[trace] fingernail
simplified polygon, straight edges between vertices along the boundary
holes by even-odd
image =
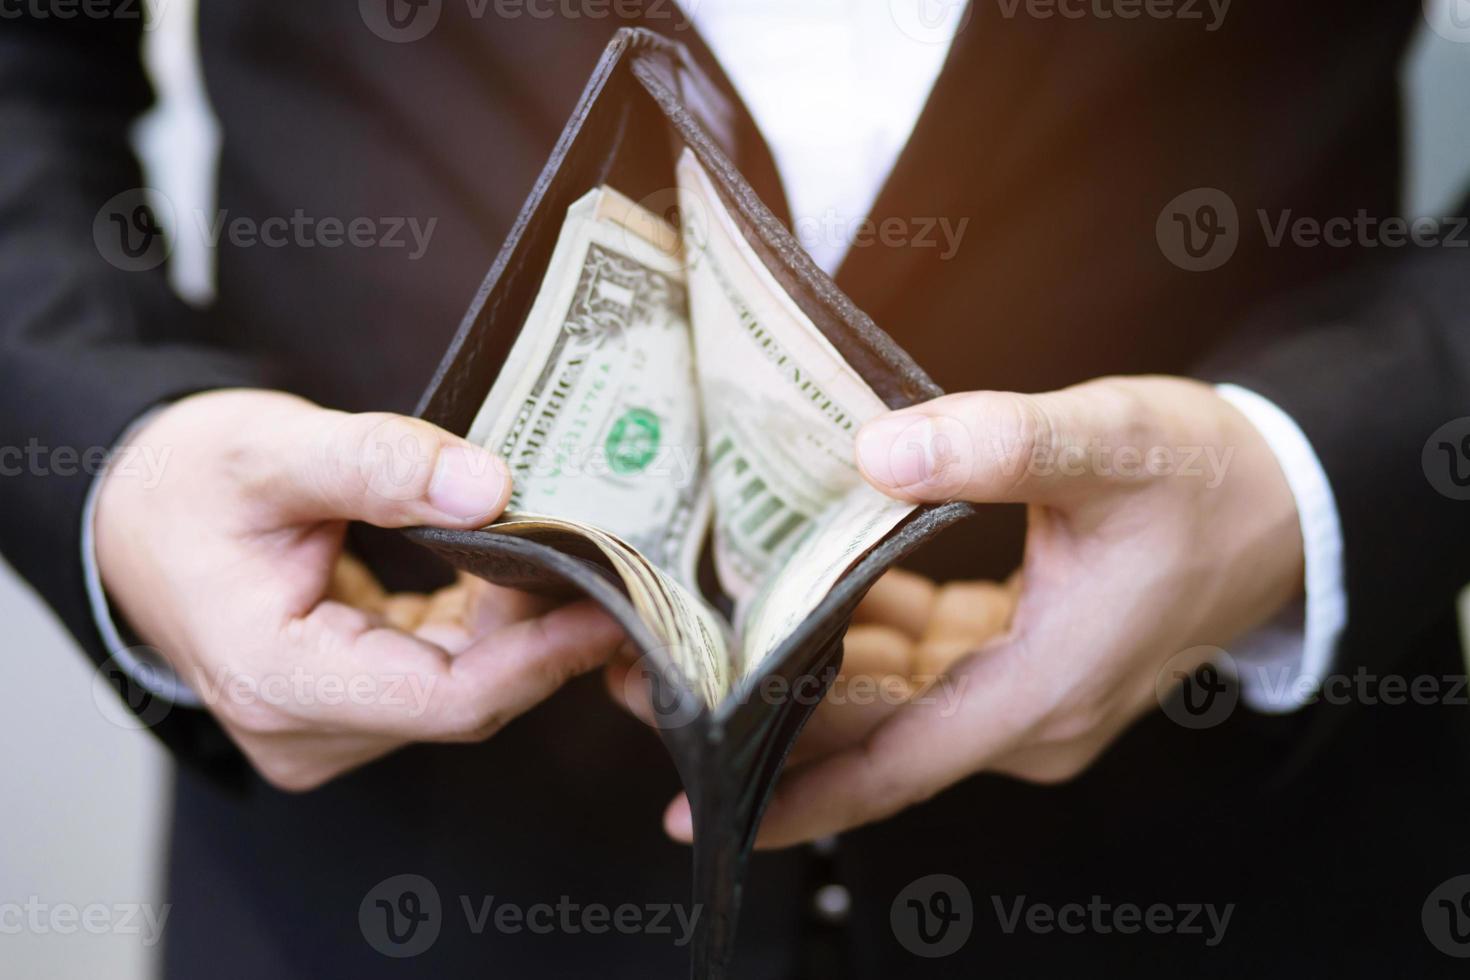
[[[693,838],[692,817],[687,799],[681,798],[670,805],[666,813],[664,822],[666,833],[676,841],[684,843],[691,843]]]
[[[869,422],[860,430],[857,441],[857,454],[862,467],[871,478],[888,487],[899,488],[915,486],[925,481],[929,474],[934,428],[932,421],[928,416],[910,413],[886,415]]]
[[[509,477],[503,462],[493,454],[478,447],[466,445],[452,445],[441,448],[428,492],[428,501],[436,510],[457,521],[488,519],[499,510]]]

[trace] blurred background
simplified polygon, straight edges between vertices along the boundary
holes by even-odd
[[[28,902],[50,906],[127,905],[159,902],[168,787],[168,759],[148,734],[118,725],[108,691],[94,687],[92,671],[53,617],[6,567],[0,564],[0,623],[5,623],[9,698],[0,719],[0,786],[4,787],[0,826],[0,976],[134,980],[152,976],[157,950],[142,933],[13,930],[18,920],[2,911]],[[1404,76],[1409,93],[1407,215],[1439,215],[1455,201],[1470,179],[1470,0],[1430,0],[1426,24]],[[154,0],[156,19],[145,39],[145,55],[161,95],[160,106],[138,126],[137,141],[153,185],[183,209],[209,209],[218,133],[200,86],[194,38],[194,0]],[[212,272],[208,252],[196,229],[180,227],[170,272],[180,293],[202,303],[210,297]],[[1443,26],[1439,33],[1427,28],[1430,19]]]

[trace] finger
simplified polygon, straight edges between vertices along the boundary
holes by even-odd
[[[518,622],[544,615],[566,602],[564,598],[539,595],[493,584],[477,578],[470,578],[467,583],[469,600],[465,623],[467,628],[478,634],[494,631]]]
[[[915,639],[920,635],[928,618],[936,592],[936,584],[923,576],[900,569],[891,569],[877,581],[855,610],[854,622],[886,625],[902,631]]]
[[[921,801],[984,766],[987,760],[1018,743],[1033,722],[1032,705],[1016,656],[998,654],[970,658],[953,678],[957,701],[931,687],[903,706],[859,744],[824,759],[789,771],[778,786],[756,841],[760,848],[779,848],[833,834],[882,818]]]
[[[420,624],[441,624],[446,623],[464,626],[469,624],[477,595],[474,584],[479,580],[460,572],[453,584],[439,589],[429,594]]]
[[[990,582],[950,582],[940,587],[934,603],[933,612],[914,652],[914,672],[921,676],[932,676],[942,673],[953,663],[1004,633],[1009,628],[1016,598],[1008,586]]]
[[[622,631],[611,618],[590,602],[579,602],[482,637],[455,656],[417,637],[391,629],[371,627],[364,615],[357,619],[325,602],[286,631],[311,686],[314,678],[332,678],[333,698],[313,697],[290,706],[293,713],[321,729],[420,740],[466,741],[484,738],[555,691],[569,679],[603,664],[622,639]]]
[[[988,581],[958,581],[944,584],[937,591],[931,613],[920,640],[933,640],[963,637],[978,641],[983,641],[1000,632],[1008,625],[1014,605],[1014,594],[1008,586]]]
[[[888,626],[854,625],[846,633],[841,670],[801,734],[787,761],[787,765],[795,765],[856,743],[911,697],[915,687],[911,679],[914,643],[910,637]]]
[[[604,682],[612,699],[639,720],[652,727],[657,727],[657,721],[653,707],[650,686],[644,667],[641,663],[616,656],[604,668]]]
[[[556,692],[569,680],[604,665],[626,638],[620,626],[596,604],[585,600],[556,609],[542,616],[518,622],[476,641],[453,659],[448,684],[442,688],[443,696],[434,698],[433,713],[438,716],[419,737],[456,741],[483,739]]]
[[[547,613],[565,602],[495,585],[461,572],[457,582],[430,595],[422,620],[413,631],[415,635],[456,655],[466,649],[479,637],[502,629],[516,623]]]
[[[406,592],[392,594],[386,597],[381,604],[381,612],[388,627],[406,632],[412,632],[421,626],[429,606],[429,597],[424,594]]]
[[[681,792],[667,807],[664,816],[664,828],[667,835],[674,840],[683,843],[691,843],[693,839],[692,813],[687,795]]]
[[[225,726],[255,770],[268,783],[282,792],[299,793],[315,789],[337,777],[393,752],[405,743],[396,739],[350,734],[306,734],[250,735],[233,730]]]
[[[845,635],[843,659],[840,674],[846,676],[866,675],[877,676],[895,674],[907,676],[910,672],[915,644],[909,635],[887,626],[865,625],[853,625]]]
[[[788,759],[788,765],[798,765],[859,743],[911,698],[916,688],[905,674],[840,676],[828,696],[819,704]]]
[[[1061,744],[1031,746],[996,758],[990,766],[995,772],[1028,782],[1050,785],[1066,782],[1081,774],[1106,747],[1108,740],[1102,732],[1089,733],[1088,737]]]
[[[895,498],[917,502],[935,502],[961,499],[976,502],[1030,502],[1061,505],[1095,489],[1103,474],[1094,463],[1099,447],[1138,446],[1134,435],[1139,413],[1135,400],[1115,386],[1102,382],[1039,395],[999,392],[974,392],[951,395],[874,419],[865,425],[858,435],[857,458],[863,473],[874,487]]]
[[[326,594],[328,598],[365,610],[378,610],[386,596],[385,591],[371,571],[366,565],[347,552],[342,552],[333,567]]]
[[[276,426],[264,427],[247,461],[240,466],[242,477],[250,482],[251,497],[270,505],[274,518],[291,522],[350,518],[389,528],[421,524],[459,529],[483,526],[499,515],[509,496],[510,478],[504,463],[493,454],[425,421],[383,413],[350,414],[313,408],[292,414]]]
[[[565,604],[567,600],[543,596],[493,584],[462,572],[454,584],[429,594],[419,630],[432,626],[452,626],[474,636],[496,631],[518,622],[537,617]]]

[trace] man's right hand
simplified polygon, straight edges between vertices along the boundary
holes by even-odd
[[[537,598],[474,580],[457,622],[432,621],[409,633],[390,627],[381,615],[328,598],[349,519],[387,527],[422,525],[465,530],[486,525],[501,513],[510,493],[510,477],[499,458],[424,421],[387,414],[345,414],[275,391],[225,390],[190,396],[158,412],[130,440],[164,462],[156,484],[121,467],[105,475],[96,510],[97,556],[106,593],[143,640],[158,650],[207,706],[265,779],[284,790],[307,790],[411,741],[480,741],[558,689],[567,679],[601,665],[621,643],[621,630],[588,601],[553,609]]]

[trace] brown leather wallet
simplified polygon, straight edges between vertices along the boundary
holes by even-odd
[[[465,434],[495,380],[540,288],[567,209],[579,196],[605,183],[636,199],[675,186],[674,163],[683,146],[692,149],[759,259],[844,358],[890,407],[899,408],[943,394],[918,366],[835,286],[760,199],[732,162],[733,116],[728,96],[680,45],[644,28],[619,29],[602,58],[417,409],[417,415],[452,432]],[[719,706],[708,709],[636,613],[617,577],[582,549],[563,549],[503,533],[415,528],[403,532],[456,567],[495,583],[536,591],[586,594],[616,618],[645,656],[661,738],[672,756],[691,801],[694,825],[694,900],[703,910],[692,946],[692,977],[727,976],[747,859],[761,816],[787,755],[839,668],[844,634],[856,604],[884,571],[933,535],[973,512],[966,503],[919,508],[851,565],[809,617]]]

